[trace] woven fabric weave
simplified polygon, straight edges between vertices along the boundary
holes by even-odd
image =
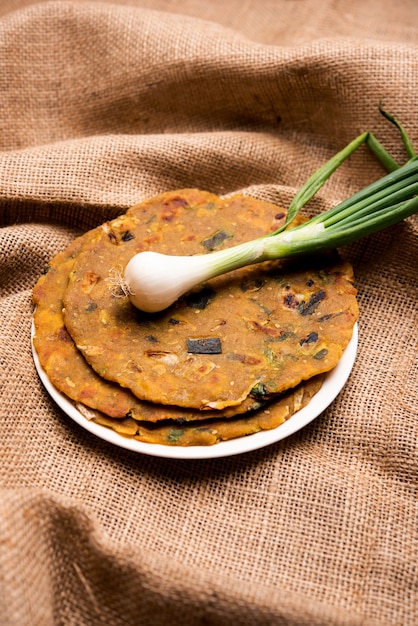
[[[318,166],[364,130],[371,130],[400,162],[407,160],[398,133],[378,112],[379,101],[401,121],[418,147],[416,88],[418,81],[418,4],[413,0],[371,0],[222,0],[130,0],[114,2],[3,0],[0,9],[0,389],[0,621],[5,626],[100,625],[153,625],[413,626],[418,623],[417,521],[418,419],[417,371],[418,223],[416,217],[346,247],[342,253],[354,266],[360,309],[358,355],[349,381],[337,399],[310,425],[284,441],[247,454],[214,460],[170,460],[129,452],[94,437],[75,424],[54,404],[39,382],[31,354],[32,289],[45,264],[79,234],[114,217],[145,198],[170,189],[197,187],[221,195],[243,192],[284,206]],[[329,207],[384,173],[364,146],[337,171],[305,211],[310,214]]]

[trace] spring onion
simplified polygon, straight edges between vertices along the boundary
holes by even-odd
[[[278,230],[263,237],[212,253],[192,256],[171,256],[148,251],[135,255],[126,266],[123,276],[123,289],[134,306],[146,312],[162,311],[195,286],[219,275],[252,264],[274,259],[305,254],[346,245],[360,238],[386,228],[418,212],[418,158],[404,129],[395,118],[380,108],[381,113],[399,129],[409,159],[405,165],[399,166],[370,132],[363,133],[316,171],[296,195],[290,205],[284,225]],[[386,175],[332,208],[297,226],[291,227],[291,223],[301,208],[309,201],[341,163],[346,159],[362,144],[366,144],[388,171]]]

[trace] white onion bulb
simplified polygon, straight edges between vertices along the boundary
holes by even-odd
[[[172,256],[148,251],[137,254],[130,260],[125,269],[123,279],[124,285],[129,295],[130,300],[135,307],[146,312],[157,312],[163,310],[171,305],[182,295],[201,282],[209,279],[212,274],[207,255],[197,256]]]

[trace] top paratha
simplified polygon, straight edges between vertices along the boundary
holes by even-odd
[[[130,389],[138,397],[152,402],[204,409],[218,409],[239,404],[251,393],[262,398],[277,394],[335,366],[350,338],[358,313],[351,266],[327,255],[318,255],[314,260],[270,262],[238,270],[214,279],[181,299],[163,313],[145,314],[135,309],[126,297],[117,297],[111,287],[111,270],[121,271],[136,252],[149,249],[168,254],[196,254],[237,244],[263,235],[276,228],[284,213],[274,205],[238,195],[224,200],[206,192],[195,190],[182,190],[163,194],[131,209],[124,215],[93,231],[77,258],[64,296],[65,323],[78,348],[99,375]]]

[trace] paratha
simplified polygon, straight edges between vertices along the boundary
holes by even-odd
[[[177,423],[170,420],[164,420],[154,424],[149,422],[137,421],[129,417],[118,420],[96,412],[86,411],[80,405],[76,406],[86,417],[103,426],[110,428],[122,436],[146,443],[173,446],[201,446],[213,445],[220,442],[254,434],[263,430],[270,430],[278,427],[286,421],[299,410],[306,406],[321,387],[324,377],[320,375],[300,384],[296,389],[288,390],[283,396],[259,410],[227,419],[216,418],[206,419],[202,421]]]
[[[139,399],[158,404],[173,405],[200,410],[219,410],[239,405],[249,397],[264,401],[295,387],[301,382],[328,371],[336,365],[351,337],[358,310],[351,266],[333,254],[321,254],[309,259],[267,262],[238,270],[212,280],[189,293],[161,314],[147,314],[135,309],[128,299],[115,292],[114,277],[138,251],[151,250],[169,254],[198,254],[233,245],[261,236],[276,229],[284,217],[284,211],[272,204],[241,195],[223,199],[206,192],[185,189],[166,193],[145,202],[91,233],[75,260],[64,295],[64,323],[78,348],[99,376],[128,389]]]

